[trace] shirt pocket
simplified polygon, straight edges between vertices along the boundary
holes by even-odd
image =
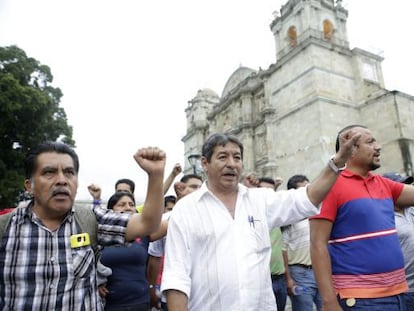
[[[265,220],[258,217],[253,216],[249,219],[248,223],[249,229],[248,227],[249,236],[255,248],[256,252],[264,252],[270,249],[270,245],[269,232],[268,232],[266,224],[264,222]]]
[[[75,279],[80,279],[89,278],[92,273],[94,273],[94,250],[90,247],[79,247],[81,248],[72,249],[72,267],[73,275]]]

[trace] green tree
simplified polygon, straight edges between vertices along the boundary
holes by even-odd
[[[16,46],[0,47],[0,209],[12,206],[16,203],[16,199],[23,189],[24,175],[24,157],[27,152],[42,141],[61,141],[74,147],[75,143],[72,137],[72,127],[68,125],[65,111],[59,105],[62,94],[61,90],[51,86],[53,78],[49,67],[42,64],[35,59],[27,56],[25,52]]]

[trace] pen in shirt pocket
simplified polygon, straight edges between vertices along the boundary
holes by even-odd
[[[255,219],[254,216],[250,215],[248,216],[248,220],[250,227],[251,227],[255,228],[255,224],[256,222],[260,222],[260,219]]]

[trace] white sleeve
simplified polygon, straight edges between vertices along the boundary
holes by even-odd
[[[275,227],[280,227],[292,224],[319,213],[319,208],[313,205],[309,199],[307,193],[307,187],[301,187],[297,189],[285,190],[274,192],[266,192],[266,212],[270,231]]]
[[[191,280],[190,276],[192,265],[191,257],[189,247],[187,230],[184,228],[188,227],[183,223],[185,220],[178,211],[174,212],[169,221],[165,248],[164,267],[162,278],[161,287],[162,292],[169,289],[172,289],[180,291],[184,293],[190,298],[191,284]]]
[[[148,254],[154,257],[162,257],[164,254],[164,249],[165,237],[160,239],[149,243],[148,252]]]

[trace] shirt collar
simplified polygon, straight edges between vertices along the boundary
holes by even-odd
[[[24,219],[33,219],[34,217],[33,209],[34,205],[34,201],[32,199],[27,206],[28,207],[22,207],[16,208],[16,215],[18,218],[18,223],[21,224],[26,220]],[[74,205],[71,210],[62,222],[62,223],[66,221],[71,222],[72,222],[74,215],[74,211],[75,213],[76,209]]]
[[[207,185],[207,181],[203,183],[199,190],[195,192],[194,196],[195,196],[196,201],[199,201],[203,196],[210,195],[215,195],[208,189]],[[238,186],[238,196],[242,196],[246,194],[248,190],[248,188],[242,184],[239,183]]]
[[[375,177],[375,175],[370,172],[369,172],[365,178],[360,175],[353,172],[347,169],[346,169],[341,173],[341,177],[342,176],[346,178],[351,178],[365,180],[367,181]]]

